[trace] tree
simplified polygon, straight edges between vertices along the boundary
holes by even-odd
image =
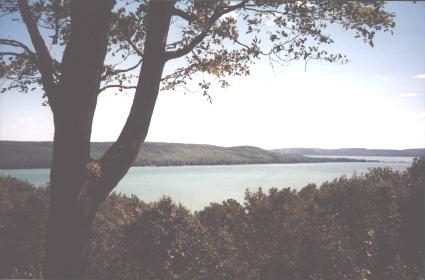
[[[208,98],[212,79],[216,79],[222,87],[228,86],[227,77],[234,75],[248,75],[250,65],[261,57],[266,56],[273,65],[286,63],[292,60],[306,60],[318,59],[333,62],[346,62],[346,56],[330,52],[325,47],[333,42],[328,26],[339,25],[348,30],[354,30],[355,36],[372,45],[376,30],[388,31],[394,26],[393,15],[385,11],[383,1],[369,1],[351,2],[331,0],[327,1],[246,0],[234,1],[226,0],[208,1],[196,0],[151,0],[121,1],[117,3],[113,0],[3,0],[0,4],[1,15],[14,22],[24,22],[33,46],[13,38],[2,38],[0,55],[1,93],[11,90],[25,92],[41,87],[44,93],[44,104],[50,106],[54,117],[54,150],[51,168],[51,186],[46,274],[50,278],[81,278],[87,258],[87,247],[93,218],[99,206],[130,168],[147,134],[158,91],[191,86],[198,73],[205,73],[197,84]],[[90,140],[93,117],[99,93],[112,88],[120,90],[135,90],[135,97],[127,121],[118,139],[99,160],[90,159]],[[174,70],[163,72],[166,62],[180,58]],[[264,22],[270,22],[271,27],[264,29]]]

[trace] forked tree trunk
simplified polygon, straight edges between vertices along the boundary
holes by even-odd
[[[77,23],[72,29],[70,41],[65,51],[62,83],[55,99],[54,110],[55,133],[53,149],[53,158],[51,170],[51,195],[48,231],[47,266],[47,279],[82,279],[87,260],[91,225],[99,206],[132,165],[146,136],[158,93],[163,69],[165,62],[164,55],[173,1],[153,0],[149,5],[146,21],[146,35],[142,66],[132,108],[124,128],[118,140],[99,161],[90,160],[90,143],[91,129],[99,87],[100,71],[106,52],[107,26],[107,17],[111,7],[100,14],[96,9],[90,9],[81,16],[84,1],[75,7],[71,7],[78,16],[71,21]],[[87,16],[95,16],[94,28],[85,26],[80,22],[87,22]],[[99,38],[93,38],[93,34],[99,34]]]
[[[49,212],[46,275],[50,279],[80,279],[82,275],[86,261],[91,221],[94,213],[89,213],[80,203],[80,192],[82,188],[88,181],[87,165],[90,159],[90,141],[92,124],[100,82],[100,75],[107,49],[109,17],[115,1],[109,0],[80,1],[71,1],[71,34],[62,59],[62,75],[60,83],[49,101],[53,111],[55,128],[51,174],[50,208]]]

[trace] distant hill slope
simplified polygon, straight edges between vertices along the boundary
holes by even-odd
[[[283,154],[298,154],[302,155],[329,156],[399,156],[412,157],[425,156],[425,149],[411,149],[397,150],[375,149],[352,148],[334,149],[305,148],[288,148],[286,149],[276,149],[271,151]]]
[[[134,164],[136,166],[160,166],[183,165],[208,165],[231,164],[281,163],[325,162],[346,161],[354,161],[346,159],[311,158],[294,154],[281,154],[255,147],[249,146],[229,147],[229,148],[210,145],[187,144],[165,143],[151,143],[149,142],[144,144]],[[52,155],[52,142],[30,142],[0,141],[0,169],[23,168],[49,168]],[[112,143],[110,142],[94,142],[91,150],[92,158],[97,159],[101,156]]]

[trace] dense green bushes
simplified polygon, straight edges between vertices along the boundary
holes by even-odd
[[[215,203],[194,214],[166,197],[155,203],[146,204],[135,197],[111,195],[101,207],[94,225],[90,261],[87,271],[86,279],[423,279],[425,222],[424,215],[425,158],[415,161],[405,174],[386,169],[374,169],[362,176],[343,177],[324,184],[319,188],[310,184],[298,192],[288,188],[280,190],[272,189],[266,193],[261,190],[246,193],[244,205],[230,199],[221,203]],[[9,177],[1,177],[0,182],[0,278],[13,277],[39,277],[44,253],[46,230],[46,206],[48,202],[48,188],[35,188],[28,184]]]

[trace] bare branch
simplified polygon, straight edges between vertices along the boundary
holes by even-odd
[[[243,0],[237,4],[227,7],[229,8],[214,11],[213,15],[209,19],[203,29],[201,33],[194,37],[190,43],[183,47],[174,51],[169,51],[165,53],[165,60],[174,59],[185,55],[191,52],[192,49],[201,42],[208,35],[210,30],[215,23],[219,18],[225,14],[243,7],[249,0]]]
[[[110,88],[114,88],[129,89],[135,89],[138,87],[136,86],[131,86],[119,85],[113,84],[115,85],[107,85],[99,89],[99,93],[100,93],[105,90]]]
[[[271,14],[273,15],[278,14],[282,15],[286,15],[290,12],[283,12],[276,10],[272,10],[262,9],[264,10],[248,7],[248,4],[247,7],[244,7],[244,10],[251,11],[261,14]]]
[[[5,12],[0,15],[0,18],[7,16],[16,12],[17,11],[11,11],[9,12]]]
[[[141,57],[143,56],[143,52],[137,47],[131,39],[129,36],[127,39],[127,41],[136,53],[138,55]]]
[[[24,53],[8,52],[0,52],[0,56],[20,56],[26,54]]]
[[[30,36],[31,40],[36,52],[37,58],[37,65],[41,74],[42,78],[42,83],[47,95],[50,104],[53,104],[50,99],[53,92],[56,87],[54,80],[54,72],[53,61],[51,57],[47,47],[38,29],[37,24],[35,20],[28,4],[27,0],[18,0],[18,3],[23,20],[26,26]]]
[[[119,69],[115,70],[110,73],[103,75],[102,78],[103,79],[107,78],[108,76],[112,76],[117,74],[131,71],[135,69],[139,66],[141,65],[142,61],[142,59],[140,59],[138,63],[133,66],[132,66],[128,68],[123,69]]]
[[[189,23],[198,19],[198,18],[195,14],[191,14],[186,12],[182,10],[177,8],[173,8],[172,14],[176,16],[178,16],[184,19],[189,22]]]
[[[24,50],[29,54],[33,56],[35,56],[35,53],[26,45],[16,40],[2,39],[0,39],[0,45],[5,45],[9,46],[22,48]]]

